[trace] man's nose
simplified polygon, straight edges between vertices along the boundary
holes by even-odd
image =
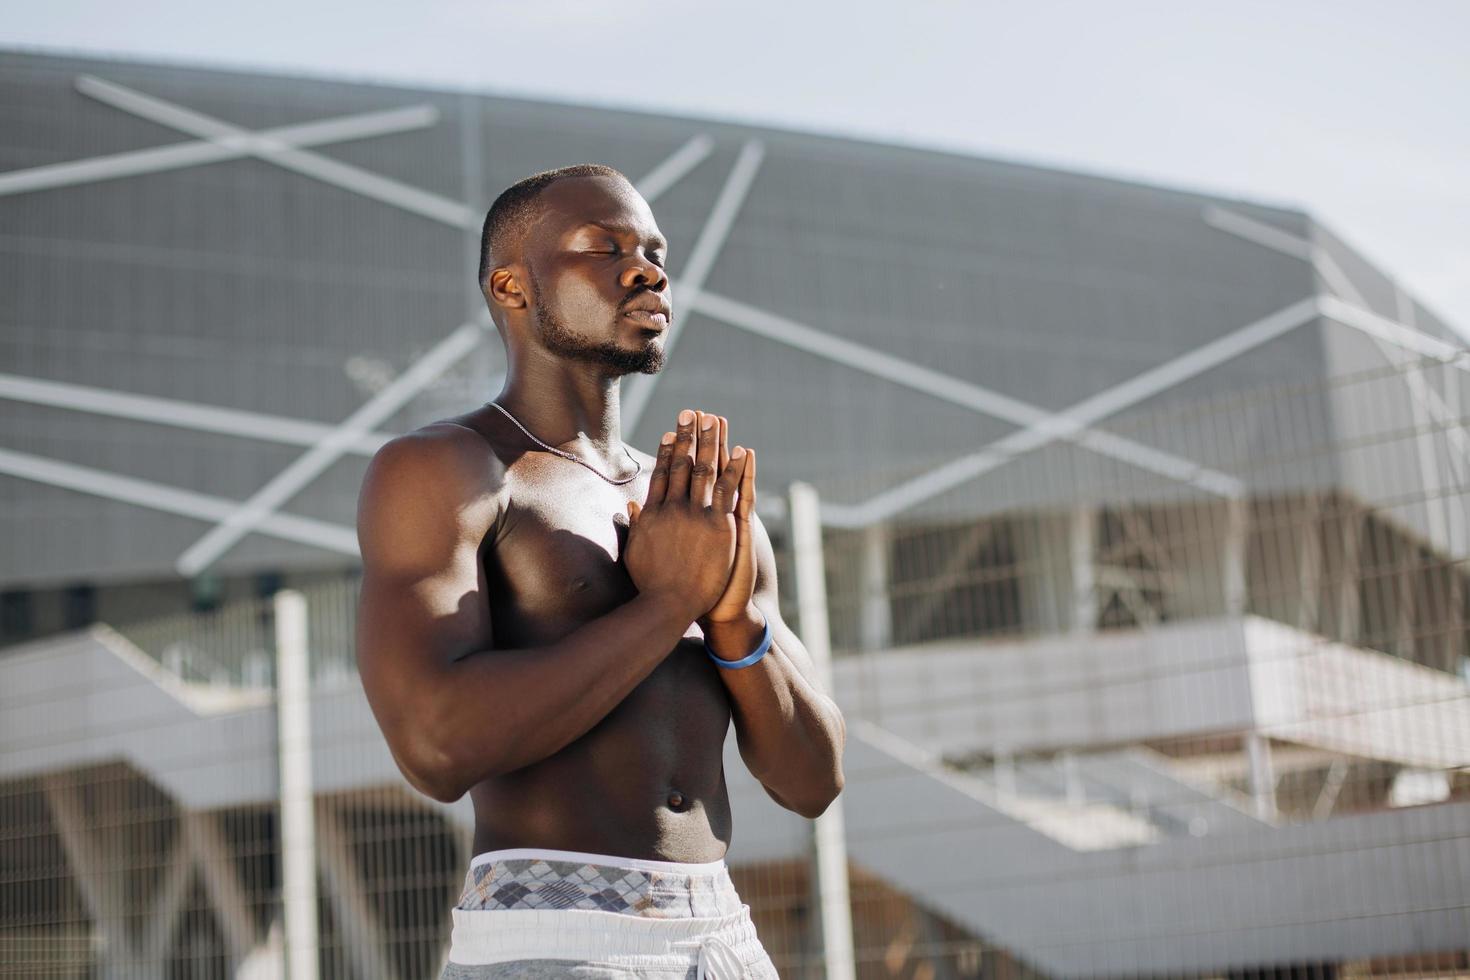
[[[656,292],[664,289],[668,282],[667,276],[659,266],[644,257],[637,257],[625,266],[620,276],[620,283],[624,289],[630,289],[642,285]]]

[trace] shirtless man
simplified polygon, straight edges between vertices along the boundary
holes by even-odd
[[[357,639],[360,672],[368,699],[399,767],[413,787],[440,801],[474,800],[476,853],[455,918],[446,977],[774,977],[723,861],[733,831],[721,750],[733,718],[741,758],[778,804],[812,819],[841,791],[844,721],[834,702],[819,689],[809,654],[780,617],[773,549],[755,509],[755,452],[729,444],[726,418],[686,408],[652,458],[621,442],[620,376],[660,371],[671,302],[664,241],[649,207],[624,176],[609,168],[587,165],[534,175],[504,191],[486,215],[480,285],[508,353],[506,383],[494,402],[390,441],[373,458],[362,487],[357,524],[364,564]]]

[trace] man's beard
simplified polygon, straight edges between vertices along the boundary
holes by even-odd
[[[562,319],[547,308],[545,297],[532,270],[530,277],[533,293],[537,300],[535,313],[542,344],[549,352],[565,358],[594,364],[609,369],[619,376],[633,373],[656,374],[663,368],[664,352],[661,346],[650,341],[640,349],[632,350],[623,348],[613,341],[591,342],[570,330]]]

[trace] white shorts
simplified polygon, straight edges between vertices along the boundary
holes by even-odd
[[[451,948],[441,980],[490,980],[564,977],[681,980],[769,980],[778,976],[756,935],[748,907],[739,900],[723,861],[696,864],[630,859],[608,855],[541,849],[517,849],[484,853],[473,860],[459,905],[454,909]]]

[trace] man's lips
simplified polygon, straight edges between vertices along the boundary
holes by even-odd
[[[625,311],[624,315],[651,328],[664,329],[668,326],[668,316],[660,311],[653,311],[637,309]]]

